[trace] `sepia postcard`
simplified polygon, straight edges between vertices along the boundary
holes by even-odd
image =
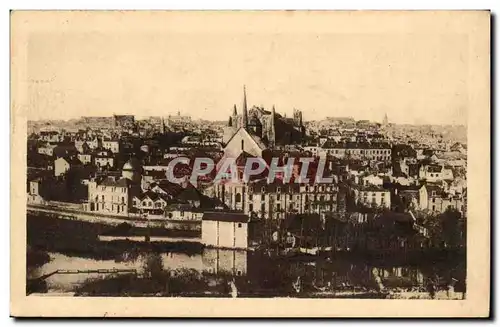
[[[490,11],[11,11],[11,315],[17,317],[488,317],[490,312]]]

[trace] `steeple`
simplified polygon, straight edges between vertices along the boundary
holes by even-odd
[[[228,123],[228,127],[232,127],[232,118],[230,115]]]
[[[234,116],[238,115],[237,114],[237,111],[236,104],[234,104],[233,115]]]
[[[247,105],[246,92],[246,88],[244,85],[243,94],[243,104],[242,123],[242,127],[245,129],[247,129],[248,125],[248,114]]]
[[[269,139],[269,143],[271,147],[274,147],[275,145],[275,107],[273,104],[272,110],[270,122]]]
[[[387,126],[389,122],[388,121],[388,117],[386,112],[383,120],[383,125],[386,126]]]
[[[162,116],[161,123],[161,133],[164,134],[165,134],[166,131],[164,118]]]

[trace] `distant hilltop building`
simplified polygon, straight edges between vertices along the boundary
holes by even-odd
[[[114,127],[117,128],[129,129],[133,129],[133,128],[135,124],[135,117],[132,115],[113,115]]]
[[[96,128],[102,128],[107,129],[111,128],[126,129],[133,129],[135,125],[135,117],[132,115],[114,115],[110,117],[103,116],[105,117],[92,116],[90,117],[85,117],[85,116],[80,119],[80,122],[84,125]]]
[[[114,122],[113,117],[102,117],[93,116],[89,117],[83,117],[81,118],[81,122],[86,125],[93,126],[105,125],[110,126],[114,126]]]
[[[234,139],[236,135],[241,133],[248,134],[255,144],[262,150],[266,148],[273,148],[277,146],[283,146],[288,144],[301,143],[305,134],[305,130],[301,111],[294,109],[293,118],[286,118],[275,112],[275,107],[270,111],[266,110],[262,107],[254,106],[248,110],[246,91],[244,86],[242,108],[239,114],[238,109],[234,104],[232,115],[229,118],[228,123],[224,132],[223,142],[228,146],[230,142]]]
[[[192,119],[191,116],[187,115],[186,116],[182,115],[181,114],[179,110],[177,113],[177,115],[169,115],[166,120],[167,126],[171,127],[174,126],[184,126],[190,123]]]

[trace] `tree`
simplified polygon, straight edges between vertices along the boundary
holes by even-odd
[[[144,276],[148,278],[155,279],[162,279],[164,275],[164,270],[163,261],[159,252],[151,252],[144,255],[143,270]]]

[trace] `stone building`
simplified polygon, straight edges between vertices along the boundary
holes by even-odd
[[[303,124],[302,113],[301,111],[294,109],[293,118],[286,118],[276,113],[274,105],[271,111],[266,110],[262,107],[254,106],[248,110],[246,90],[244,87],[243,94],[243,101],[240,115],[236,106],[234,105],[232,114],[229,118],[228,123],[224,130],[223,143],[227,145],[232,137],[241,129],[243,129],[250,134],[261,141],[268,148],[273,148],[290,144],[294,144],[301,143],[305,134],[305,128]]]

